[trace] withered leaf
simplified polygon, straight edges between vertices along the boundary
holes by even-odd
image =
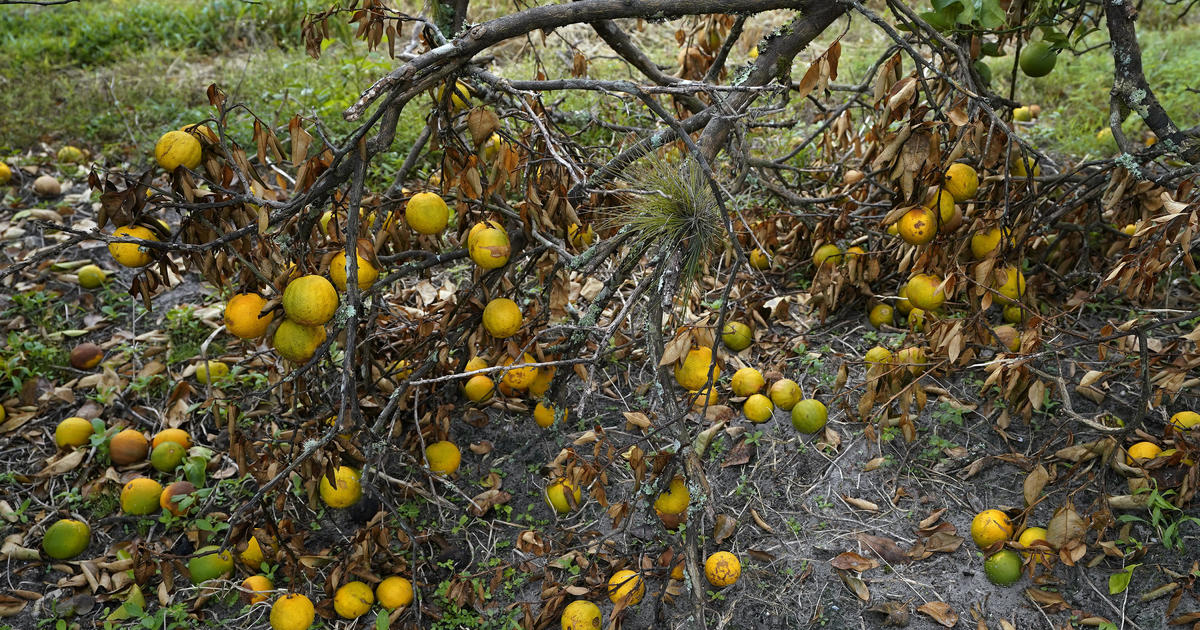
[[[888,538],[866,534],[858,534],[857,539],[873,553],[890,564],[904,563],[910,560],[908,554],[902,550],[894,541]]]
[[[715,542],[720,543],[728,539],[736,530],[738,522],[735,518],[726,514],[722,513],[717,515],[715,521],[713,529],[713,537]]]
[[[946,603],[939,601],[933,601],[924,604],[918,607],[917,611],[927,615],[943,626],[949,628],[953,628],[958,622],[959,617],[955,611]]]
[[[884,616],[883,625],[888,626],[904,627],[908,625],[910,621],[910,614],[908,604],[904,602],[888,601],[870,607],[864,610]]]
[[[843,570],[837,570],[836,572],[847,588],[857,596],[861,600],[865,602],[870,601],[870,592],[864,581],[848,572]]]
[[[873,559],[867,558],[850,551],[841,553],[829,561],[834,568],[859,572],[870,570],[879,566],[879,562]]]
[[[1023,488],[1024,498],[1027,506],[1032,506],[1037,500],[1049,479],[1049,474],[1044,466],[1038,465],[1034,470],[1029,473],[1024,481]]]

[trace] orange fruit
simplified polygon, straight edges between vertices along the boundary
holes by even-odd
[[[560,618],[561,630],[598,630],[602,624],[602,618],[600,609],[595,603],[584,600],[576,600],[567,605]]]
[[[199,141],[191,134],[181,131],[170,131],[162,135],[156,144],[154,153],[156,161],[161,167],[168,171],[173,171],[181,165],[188,169],[193,169],[200,165],[202,148]]]
[[[146,515],[156,511],[161,507],[160,498],[164,490],[161,484],[152,479],[144,477],[138,477],[131,480],[124,485],[120,494],[120,502],[123,512],[132,515]]]
[[[1200,425],[1200,413],[1192,411],[1182,411],[1173,415],[1170,420],[1174,426],[1182,430],[1188,430]]]
[[[749,367],[744,367],[736,371],[731,380],[731,388],[735,395],[740,396],[748,396],[758,392],[765,386],[765,380],[763,376],[757,369]]]
[[[1058,53],[1046,42],[1041,40],[1028,43],[1022,51],[1019,58],[1019,65],[1022,71],[1029,77],[1042,77],[1048,75],[1056,65]]]
[[[153,448],[150,458],[152,466],[157,470],[164,473],[168,473],[174,471],[183,461],[187,451],[179,444],[175,442],[165,442]]]
[[[70,417],[63,420],[55,427],[55,441],[58,448],[78,447],[88,443],[94,432],[94,428],[91,422],[81,417]]]
[[[478,374],[469,378],[463,386],[463,390],[464,394],[470,401],[478,403],[484,402],[491,398],[495,389],[495,383],[486,374]]]
[[[160,507],[175,516],[181,516],[187,511],[181,504],[181,500],[187,495],[197,490],[191,482],[185,481],[177,481],[168,485],[161,493],[159,499],[159,503]]]
[[[389,610],[406,607],[413,602],[414,596],[412,583],[406,578],[399,576],[390,576],[379,583],[376,588],[375,595],[381,606]]]
[[[541,402],[536,405],[533,416],[537,425],[543,428],[548,428],[554,424],[556,417],[556,410],[554,406],[548,406]],[[564,423],[566,419],[566,414],[564,414]]]
[[[770,398],[764,395],[755,393],[749,396],[743,404],[743,411],[746,417],[753,423],[763,423],[768,421],[772,418],[774,406]]]
[[[523,391],[529,388],[537,378],[538,374],[538,367],[515,367],[505,372],[502,378],[502,383],[513,390],[519,391]],[[536,363],[536,359],[528,353],[524,353],[520,360],[520,364],[527,364]],[[505,367],[512,366],[517,362],[511,357],[506,357],[500,364]]]
[[[124,429],[110,439],[109,448],[110,459],[115,465],[122,466],[132,464],[144,460],[149,452],[149,442],[142,433],[133,429]]]
[[[803,433],[813,434],[821,430],[827,422],[828,414],[826,406],[818,400],[812,399],[806,399],[798,402],[791,410],[791,421],[796,430]]]
[[[977,233],[971,237],[970,246],[973,255],[975,259],[982,259],[986,257],[998,248],[1002,239],[1008,237],[1008,231],[1003,228],[993,228],[986,231]]]
[[[273,345],[277,353],[282,357],[296,364],[303,364],[310,360],[313,355],[326,339],[326,332],[324,326],[306,326],[290,320],[285,320],[277,327],[273,340]]]
[[[433,472],[446,475],[450,475],[457,471],[461,463],[461,452],[454,443],[443,440],[427,446],[425,452],[430,468]]]
[[[891,306],[884,304],[877,304],[869,311],[868,319],[872,326],[877,329],[881,328],[884,325],[891,325],[894,320],[894,310]]]
[[[268,597],[268,592],[272,590],[274,586],[270,578],[264,575],[254,575],[246,578],[241,584],[242,590],[249,591],[248,596],[249,603],[253,605],[258,603],[267,601]]]
[[[272,630],[306,630],[310,628],[315,618],[315,609],[312,603],[306,596],[295,593],[289,593],[279,599],[273,604],[269,619]]]
[[[345,466],[340,466],[334,470],[335,484],[330,483],[327,476],[322,475],[319,485],[319,494],[324,503],[330,507],[339,509],[349,507],[357,503],[362,495],[359,470]]]
[[[315,275],[306,275],[289,282],[284,292],[282,300],[284,310],[288,319],[302,325],[311,326],[321,326],[332,318],[338,307],[339,299],[337,291],[326,277]]]
[[[410,198],[405,207],[405,219],[409,226],[416,232],[429,235],[441,233],[446,228],[449,218],[449,208],[443,199],[437,194],[430,192],[422,192],[414,195]]]
[[[753,331],[748,325],[738,321],[730,321],[725,323],[722,335],[722,341],[726,347],[735,352],[739,352],[750,346],[753,341]]]
[[[799,386],[794,380],[784,378],[777,381],[772,384],[768,390],[768,394],[775,406],[786,411],[791,411],[800,399],[801,393]]]
[[[1023,296],[1026,287],[1025,278],[1019,269],[1012,267],[1008,267],[1000,270],[1004,275],[1004,281],[995,287],[1002,296],[996,299],[1003,304],[1009,304],[1018,300]]]
[[[841,262],[842,258],[842,252],[835,244],[827,243],[817,248],[814,252],[812,260],[814,265],[819,268],[827,263],[834,264]]]
[[[675,367],[675,378],[680,385],[689,390],[698,390],[705,386],[709,379],[710,366],[712,370],[712,378],[714,382],[719,378],[721,370],[719,362],[713,367],[713,360],[712,349],[708,347],[700,347],[689,351],[682,364]]]
[[[485,329],[495,338],[502,339],[512,336],[520,329],[524,317],[519,307],[513,300],[506,298],[494,298],[488,302],[484,309],[482,319]]]
[[[268,300],[257,294],[251,293],[236,294],[227,302],[223,316],[227,331],[231,334],[242,339],[257,339],[265,333],[274,316],[274,311],[261,314]]]
[[[548,486],[545,492],[545,500],[557,513],[564,514],[582,505],[582,489],[576,484],[565,478],[560,478]]]
[[[769,269],[771,265],[770,261],[766,253],[761,250],[756,248],[749,255],[749,262],[750,266],[757,270],[764,271]]]
[[[970,528],[970,533],[973,541],[979,549],[983,550],[991,547],[996,544],[1010,539],[1014,532],[1013,524],[1005,513],[996,509],[987,509],[980,512],[973,518]]]
[[[338,615],[347,619],[354,619],[366,614],[374,603],[374,593],[368,585],[360,581],[351,581],[338,588],[334,596],[334,608]]]
[[[42,547],[46,554],[52,558],[59,560],[65,560],[73,558],[82,553],[90,545],[90,527],[81,521],[69,519],[60,519],[47,528],[43,537]]]
[[[1163,450],[1156,444],[1146,441],[1142,441],[1130,446],[1127,450],[1127,456],[1126,461],[1129,466],[1139,465],[1142,461],[1152,459],[1159,456]]]
[[[473,261],[483,269],[494,269],[504,266],[508,261],[511,251],[510,241],[505,231],[492,227],[485,227],[469,239],[469,254]]]
[[[165,442],[173,442],[177,443],[186,449],[191,447],[190,435],[184,430],[176,428],[169,428],[158,432],[153,439],[151,446],[156,447]]]
[[[932,241],[937,233],[937,218],[929,208],[913,208],[905,214],[898,220],[898,231],[901,238],[911,245],[923,245]]]
[[[978,174],[972,166],[962,163],[954,163],[947,170],[945,174],[943,188],[951,194],[955,202],[961,203],[968,201],[976,196],[979,184]]]
[[[915,307],[927,311],[934,311],[941,307],[945,300],[944,290],[940,288],[943,280],[937,276],[926,274],[918,274],[911,277],[906,286],[906,293],[908,301]]]
[[[1002,586],[1008,586],[1019,580],[1021,575],[1022,563],[1021,557],[1014,550],[1004,549],[986,558],[984,563],[985,573],[990,582]]]
[[[329,273],[334,285],[341,291],[346,291],[348,273],[348,264],[346,252],[339,252],[330,262]],[[365,291],[370,288],[379,277],[379,271],[367,260],[356,253],[357,265],[357,284],[360,291]]]
[[[950,222],[955,212],[955,200],[952,194],[943,188],[937,188],[929,197],[925,204],[926,208],[932,210],[936,207],[939,215],[940,224],[944,226]]]
[[[107,279],[107,274],[98,265],[90,264],[78,269],[76,275],[77,281],[82,288],[89,289],[99,288]]]
[[[736,583],[740,576],[741,568],[739,559],[731,553],[726,551],[719,551],[710,555],[705,561],[705,576],[711,585],[718,588],[722,588]]]
[[[630,569],[624,569],[613,574],[608,581],[608,596],[613,603],[626,602],[627,606],[633,606],[640,602],[645,592],[645,584],[640,575]]]
[[[136,243],[122,243],[110,242],[107,247],[115,261],[126,267],[135,268],[146,266],[153,260],[150,250],[144,246]],[[149,241],[155,241],[159,240],[149,228],[138,225],[130,225],[117,228],[113,233],[113,238],[134,238]]]
[[[1053,555],[1049,548],[1039,545],[1035,546],[1034,542],[1048,542],[1047,537],[1047,529],[1040,527],[1027,527],[1020,535],[1017,542],[1024,547],[1040,550],[1038,551],[1025,551],[1021,554],[1027,559],[1032,558],[1036,563]]]

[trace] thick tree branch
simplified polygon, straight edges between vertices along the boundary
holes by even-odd
[[[1125,0],[1106,0],[1106,11],[1115,71],[1112,90],[1112,95],[1131,110],[1136,112],[1156,135],[1164,147],[1177,153],[1192,164],[1200,163],[1200,138],[1183,133],[1170,117],[1155,95],[1144,74],[1140,48],[1131,14],[1132,4]],[[1113,126],[1114,136],[1119,130]]]
[[[636,45],[628,35],[613,20],[601,20],[590,25],[610,48],[653,82],[660,85],[672,85],[679,82],[680,78],[669,75],[664,72],[647,56]],[[686,108],[694,114],[699,112],[706,108],[705,104],[693,95],[679,95],[678,99]]]

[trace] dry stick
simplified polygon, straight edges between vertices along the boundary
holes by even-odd
[[[738,15],[723,43],[721,48],[717,52],[708,70],[702,80],[705,83],[716,83],[732,49],[741,35],[747,18],[743,15]]]
[[[594,31],[619,55],[653,82],[659,85],[674,85],[680,83],[682,79],[667,74],[660,69],[657,64],[642,52],[627,34],[613,20],[601,20],[590,24]],[[679,100],[692,114],[699,113],[708,107],[693,95],[680,95]]]

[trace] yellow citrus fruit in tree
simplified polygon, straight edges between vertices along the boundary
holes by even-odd
[[[895,355],[895,364],[907,366],[909,373],[915,377],[925,372],[927,360],[923,349],[916,347],[910,347],[899,350]]]
[[[1171,423],[1176,427],[1182,430],[1188,430],[1200,425],[1200,413],[1192,411],[1182,411],[1175,414],[1171,417]]]
[[[835,264],[841,262],[841,250],[834,244],[827,243],[815,249],[812,260],[815,267],[820,267],[826,263]]]
[[[173,171],[181,165],[188,169],[193,169],[200,165],[202,148],[200,142],[191,134],[180,131],[169,131],[160,137],[155,147],[155,158],[158,164],[167,171]]]
[[[154,437],[151,444],[152,447],[156,447],[165,442],[174,442],[179,444],[186,449],[191,447],[192,443],[190,439],[190,435],[184,430],[176,428],[169,428],[158,432]]]
[[[772,384],[768,390],[768,394],[775,406],[786,411],[791,411],[800,399],[801,393],[799,386],[794,380],[784,378],[777,381]]]
[[[1017,122],[1028,122],[1032,121],[1033,117],[1032,113],[1029,107],[1025,106],[1019,107],[1013,109],[1013,120]]]
[[[1018,543],[1023,546],[1030,548],[1040,549],[1043,551],[1026,551],[1021,553],[1026,559],[1033,558],[1035,562],[1051,555],[1049,548],[1040,546],[1034,547],[1034,543],[1039,541],[1043,542],[1047,542],[1047,529],[1040,527],[1027,527],[1018,538]]]
[[[932,241],[937,234],[937,218],[930,209],[922,207],[913,209],[904,214],[898,221],[898,231],[901,238],[911,245],[923,245]]]
[[[196,365],[195,375],[198,382],[205,385],[219,381],[229,375],[230,367],[222,361],[207,361]]]
[[[235,294],[226,304],[223,317],[226,328],[229,333],[241,339],[257,339],[265,333],[274,316],[273,311],[260,315],[267,302],[262,296],[252,293]]]
[[[449,105],[452,112],[458,112],[467,108],[470,102],[469,98],[471,94],[469,86],[465,83],[461,81],[456,81],[449,97]],[[442,84],[438,91],[437,100],[440,105],[445,100],[446,84]]]
[[[625,602],[629,606],[635,605],[641,601],[645,591],[645,585],[640,575],[630,569],[624,569],[613,574],[608,582],[608,596],[613,603]]]
[[[1130,223],[1123,227],[1120,231],[1128,236],[1133,236],[1137,233],[1138,228],[1137,224]]]
[[[537,425],[543,428],[547,428],[553,425],[555,421],[556,411],[555,406],[548,406],[541,402],[536,405],[533,415],[535,421]],[[565,423],[567,413],[564,413],[564,421]]]
[[[894,222],[887,225],[886,229],[886,233],[891,236],[899,236],[899,226],[897,222]]]
[[[269,592],[275,587],[269,577],[262,575],[253,575],[245,579],[241,585],[242,589],[249,592],[247,596],[251,605],[267,601]]]
[[[43,537],[42,547],[46,554],[52,558],[62,560],[74,558],[83,552],[90,545],[90,527],[81,521],[69,519],[61,519],[48,527]]]
[[[722,340],[726,347],[735,352],[739,352],[750,346],[753,340],[753,330],[747,325],[738,321],[729,321],[725,323],[722,335]]]
[[[413,602],[414,596],[412,583],[406,578],[399,576],[390,576],[379,583],[376,588],[375,595],[381,606],[390,610],[407,607]]]
[[[0,161],[0,185],[6,185],[11,181],[12,173],[11,169],[6,162]]]
[[[584,600],[576,600],[567,605],[560,618],[561,630],[599,630],[602,624],[601,611],[595,603]]]
[[[82,288],[89,289],[99,288],[106,281],[107,277],[106,273],[99,266],[92,264],[81,267],[77,272],[77,281]]]
[[[913,308],[913,305],[908,298],[908,288],[906,283],[905,285],[900,287],[897,294],[899,299],[897,300],[895,308],[903,315],[907,316]]]
[[[576,249],[584,249],[592,244],[595,240],[595,232],[590,224],[581,229],[578,224],[573,223],[568,226],[567,232],[568,236],[568,240]]]
[[[1147,441],[1143,441],[1134,444],[1128,448],[1126,461],[1128,465],[1133,466],[1143,461],[1157,457],[1162,453],[1162,449],[1156,444]]]
[[[749,255],[749,263],[753,268],[761,271],[769,269],[771,264],[767,254],[760,249],[755,248]]]
[[[545,366],[537,370],[537,375],[528,388],[528,393],[535,398],[544,396],[549,390],[553,380],[557,368],[554,366]]]
[[[1021,556],[1011,549],[1004,549],[988,557],[984,562],[985,573],[989,581],[1000,586],[1008,586],[1019,580],[1021,575],[1022,563]]]
[[[283,308],[288,319],[302,325],[311,326],[321,326],[330,320],[338,308],[339,300],[337,290],[325,277],[311,274],[290,281],[285,289],[282,300]]]
[[[475,371],[489,367],[488,361],[484,358],[480,356],[474,356],[466,364],[464,368],[464,372],[470,372]]]
[[[85,155],[83,151],[77,147],[68,145],[61,148],[57,153],[57,158],[59,162],[68,163],[77,163],[81,162],[85,159]]]
[[[239,555],[239,560],[248,568],[252,570],[258,570],[266,559],[266,555],[258,539],[258,533],[250,537],[246,543],[245,548]]]
[[[557,513],[564,514],[581,505],[582,501],[582,488],[565,478],[560,478],[548,486],[545,492],[545,500]]]
[[[526,390],[536,379],[538,375],[538,367],[526,366],[528,367],[517,367],[509,369],[502,378],[502,382],[512,389],[520,391]],[[528,353],[524,353],[520,359],[520,363],[525,364],[531,364],[536,362],[536,359]],[[516,363],[512,357],[506,357],[502,364],[505,368]]]
[[[1040,164],[1028,157],[1022,155],[1012,158],[1010,165],[1010,174],[1019,178],[1025,178],[1029,177],[1031,172],[1033,178],[1041,175]]]
[[[91,422],[81,417],[69,417],[59,422],[55,430],[55,441],[58,448],[78,447],[88,443],[94,432],[94,428]]]
[[[1003,345],[1011,352],[1019,352],[1021,344],[1021,335],[1012,325],[1003,325],[995,328],[994,331],[996,336]]]
[[[979,177],[974,168],[967,164],[961,163],[954,163],[946,171],[943,185],[943,189],[951,194],[955,202],[962,203],[975,197],[977,193],[979,184]]]
[[[686,511],[690,502],[690,493],[687,487],[685,479],[681,476],[676,476],[671,481],[667,490],[663,492],[655,499],[654,506],[656,512],[663,514],[680,514]]]
[[[346,290],[348,276],[348,264],[346,252],[339,252],[330,262],[330,268],[329,273],[334,285],[342,292]],[[357,263],[357,284],[361,292],[370,288],[379,277],[379,271],[367,260],[361,256],[356,254]]]
[[[907,284],[907,298],[914,307],[929,311],[934,311],[941,307],[945,300],[945,293],[940,287],[942,279],[936,276],[927,274],[918,274],[911,277]]]
[[[884,304],[877,304],[869,311],[868,320],[874,328],[878,329],[885,325],[892,325],[894,318],[894,310],[891,306]]]
[[[925,310],[918,308],[913,308],[910,312],[907,318],[907,322],[909,329],[915,332],[924,332],[925,328],[925,322],[926,314]]]
[[[156,481],[146,477],[138,477],[131,480],[124,485],[120,494],[120,502],[122,509],[126,514],[135,515],[146,515],[156,511],[160,508],[160,497],[163,491],[163,486]]]
[[[721,371],[719,363],[713,364],[712,348],[703,346],[689,351],[681,365],[677,364],[674,371],[675,377],[678,383],[687,390],[698,390],[704,387],[709,381],[709,371],[712,370],[712,378],[714,382],[719,378]]]
[[[366,614],[374,603],[374,594],[370,586],[360,581],[351,581],[338,588],[334,596],[334,608],[338,615],[347,619],[354,619]]]
[[[1003,320],[1008,323],[1013,324],[1017,324],[1022,322],[1024,318],[1024,309],[1018,304],[1014,303],[1006,306],[1003,310]]]
[[[121,466],[129,465],[144,460],[149,452],[150,443],[141,432],[133,429],[125,429],[113,436],[109,442],[109,452],[111,461],[116,465]]]
[[[892,354],[888,349],[881,346],[875,346],[868,351],[864,356],[864,361],[869,364],[886,364],[891,362]]]
[[[459,449],[454,443],[444,440],[427,445],[425,453],[431,470],[436,473],[449,475],[457,471],[461,463],[461,453]]]
[[[812,434],[824,428],[827,421],[828,414],[826,406],[818,400],[812,399],[806,399],[798,402],[791,410],[791,420],[795,429],[803,433]]]
[[[405,219],[409,226],[416,232],[429,235],[438,234],[444,231],[448,223],[450,211],[444,200],[437,193],[427,192],[420,192],[410,198],[405,207]]]
[[[1002,297],[998,301],[1007,304],[1019,300],[1025,291],[1025,279],[1020,270],[1011,267],[1000,270],[1004,275],[1004,281],[1000,283],[995,287]]]
[[[740,576],[741,568],[739,559],[732,553],[725,551],[719,551],[710,555],[705,562],[705,576],[711,585],[718,588],[722,588],[736,583]]]
[[[1019,65],[1021,69],[1027,76],[1036,78],[1045,76],[1053,70],[1056,64],[1058,54],[1047,42],[1041,40],[1028,43],[1022,51],[1019,58]]]
[[[188,481],[177,481],[167,485],[160,495],[159,502],[159,507],[175,516],[182,516],[188,509],[182,503],[183,499],[192,493],[196,490],[195,485]],[[163,446],[179,446],[172,443]]]
[[[205,124],[189,124],[182,127],[178,130],[183,132],[188,133],[198,138],[202,138],[213,144],[218,144],[220,140],[218,134]]]
[[[482,318],[485,329],[494,337],[502,339],[512,336],[520,329],[523,321],[523,315],[518,305],[512,300],[508,298],[494,298],[488,302],[484,309]]]
[[[482,154],[485,161],[490,163],[495,160],[504,144],[503,138],[497,133],[493,133],[484,144],[482,148]]]
[[[303,364],[310,359],[326,338],[326,331],[322,325],[306,326],[290,320],[285,320],[277,327],[273,340],[273,345],[277,353],[282,357],[296,364]]]
[[[761,394],[752,394],[743,404],[743,411],[745,415],[751,422],[758,423],[762,423],[770,420],[773,414],[774,406],[770,398]]]
[[[466,244],[468,251],[472,249],[476,241],[477,236],[486,229],[496,229],[506,234],[505,230],[501,223],[495,220],[488,220],[479,222],[472,226],[467,235]]]
[[[932,210],[937,207],[941,226],[947,225],[951,220],[955,211],[955,200],[952,194],[947,190],[943,188],[938,188],[927,200],[925,204],[926,208]]]
[[[116,262],[127,267],[136,268],[148,265],[153,260],[150,250],[139,244],[133,243],[114,243],[108,244],[108,250]],[[133,238],[151,241],[159,240],[149,228],[138,225],[118,227],[113,233],[113,238]]]
[[[511,250],[510,242],[506,232],[500,229],[489,227],[479,231],[470,241],[469,250],[470,257],[480,267],[486,269],[494,269],[504,266],[508,261]]]
[[[987,509],[980,512],[973,518],[970,528],[971,538],[979,549],[984,550],[989,548],[996,544],[1010,539],[1014,532],[1013,523],[1005,513],[996,509]]]
[[[289,593],[280,598],[273,604],[269,618],[272,630],[306,630],[311,627],[315,617],[315,609],[310,600],[304,595],[293,593]]]
[[[483,374],[477,374],[468,379],[463,388],[464,394],[470,401],[478,403],[484,402],[491,398],[494,392],[495,385],[491,378]]]
[[[1008,231],[1003,228],[993,228],[984,232],[980,232],[975,234],[971,237],[970,246],[972,253],[975,259],[982,259],[986,257],[998,248],[1002,239],[1008,235]]]
[[[736,371],[731,380],[731,388],[736,396],[748,396],[758,392],[765,386],[765,380],[763,376],[757,369],[749,367],[744,367]]]
[[[319,493],[322,499],[330,508],[347,508],[357,503],[362,495],[362,489],[360,481],[360,471],[347,466],[339,466],[334,472],[336,486],[330,483],[328,476],[322,475],[319,485]]]
[[[150,458],[151,463],[154,468],[161,472],[168,473],[175,470],[183,461],[186,454],[186,448],[175,442],[166,442],[153,448]]]

